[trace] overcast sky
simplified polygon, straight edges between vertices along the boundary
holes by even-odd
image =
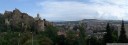
[[[125,19],[123,20],[128,20],[128,0],[0,0],[0,12],[2,13],[6,10],[12,11],[13,10],[16,8],[18,8],[18,9],[22,11],[20,12],[25,12],[34,17],[35,17],[38,12],[43,20],[43,18],[44,18],[50,21],[64,21],[75,20],[90,19],[105,19],[118,20]]]

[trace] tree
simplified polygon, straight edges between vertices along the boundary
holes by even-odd
[[[58,38],[57,45],[67,45],[65,40],[66,40],[65,36],[63,35],[59,35]],[[67,43],[68,43],[68,42],[67,41]]]
[[[124,21],[122,20],[121,30],[120,33],[118,41],[120,43],[127,43],[128,42],[127,39],[128,41],[126,34],[126,33],[124,25]]]
[[[98,42],[96,37],[92,36],[88,38],[87,41],[87,45],[98,45]]]
[[[42,35],[44,35],[52,40],[54,45],[57,43],[57,30],[58,30],[56,27],[52,26],[47,26],[45,29],[44,34]]]
[[[78,38],[77,33],[73,30],[68,30],[66,34],[66,42],[67,44],[65,45],[78,45]]]
[[[0,32],[5,32],[6,31],[5,22],[4,17],[3,19],[3,14],[0,13]]]
[[[106,33],[103,38],[104,42],[104,44],[109,43],[113,43],[112,30],[110,27],[109,23],[107,23],[106,29]]]
[[[17,38],[18,33],[8,32],[4,33],[2,32],[0,36],[0,45],[18,45],[18,36]]]
[[[42,37],[44,38],[40,39],[39,44],[42,45],[53,45],[53,41],[47,37]]]
[[[83,26],[80,26],[79,29],[80,29],[79,38],[79,45],[86,45],[86,39],[85,30]]]
[[[27,33],[21,33],[19,37],[20,37],[19,40],[19,44],[23,44],[22,45],[26,43],[26,42],[32,38],[32,36],[30,32],[25,32]]]
[[[113,43],[117,43],[118,41],[118,32],[119,31],[115,30],[112,32],[113,42]]]

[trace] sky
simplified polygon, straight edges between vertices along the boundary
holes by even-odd
[[[128,20],[128,0],[0,0],[0,13],[4,13],[5,10],[10,11],[15,10],[13,9],[17,8],[22,12],[28,13],[31,16],[36,17],[37,13],[39,13],[41,18],[43,19],[45,18],[46,20],[53,21],[72,21],[76,20],[89,19],[99,19],[103,20],[101,19],[106,20]]]

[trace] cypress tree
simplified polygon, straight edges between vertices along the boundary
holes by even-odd
[[[106,33],[103,38],[104,42],[104,44],[109,43],[113,43],[113,41],[112,37],[113,39],[112,34],[112,28],[111,30],[110,26],[108,22],[106,28]]]
[[[118,41],[120,43],[127,43],[128,42],[127,39],[128,41],[126,34],[125,28],[124,25],[124,21],[122,19],[121,29]]]

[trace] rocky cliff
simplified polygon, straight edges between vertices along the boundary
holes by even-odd
[[[5,11],[5,12],[2,16],[4,20],[5,24],[5,25],[9,27],[13,30],[21,31],[22,29],[22,31],[26,30],[30,30],[32,25],[34,22],[34,18],[30,16],[26,13],[19,12],[21,11],[17,9],[16,9],[12,11]]]

